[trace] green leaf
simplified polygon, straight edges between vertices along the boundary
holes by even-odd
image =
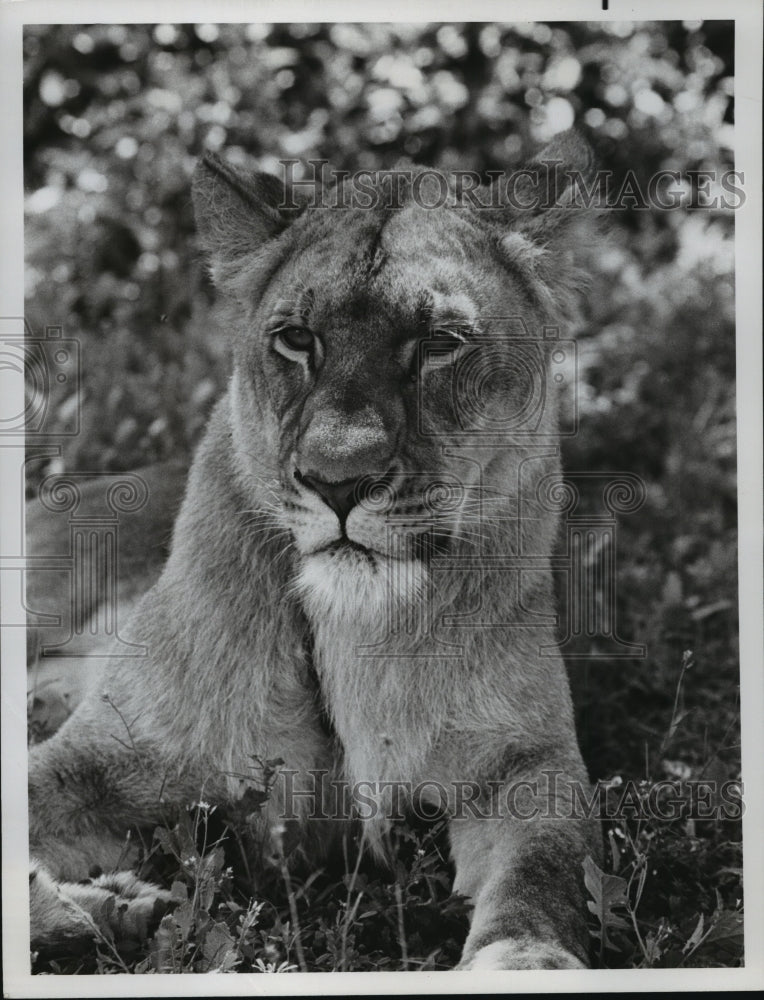
[[[238,961],[236,954],[234,940],[224,923],[216,922],[210,926],[204,938],[202,946],[202,952],[209,965],[217,971],[230,971]]]
[[[684,953],[693,952],[698,946],[703,938],[704,924],[705,922],[703,913],[701,913],[695,928],[682,949]]]
[[[596,937],[600,938],[604,946],[616,950],[620,950],[609,935],[616,930],[628,929],[629,925],[623,917],[613,912],[616,907],[628,908],[627,882],[622,878],[604,873],[588,855],[583,863],[585,885],[592,899],[587,902],[588,909],[597,918],[600,928],[600,932],[594,932]]]
[[[725,910],[720,912],[707,934],[703,943],[720,942],[724,941],[742,945],[744,934],[744,920],[743,915],[740,911]]]
[[[175,880],[171,886],[171,896],[172,900],[181,903],[188,901],[188,888],[185,883]]]
[[[659,961],[663,953],[660,941],[660,933],[649,932],[645,939],[645,956],[647,967],[653,967]]]

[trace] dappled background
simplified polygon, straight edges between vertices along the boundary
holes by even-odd
[[[194,239],[189,177],[202,150],[221,152],[234,163],[275,169],[278,159],[324,157],[335,169],[386,168],[406,161],[482,171],[511,168],[553,135],[573,125],[584,131],[616,185],[631,169],[644,190],[657,169],[682,171],[692,205],[692,172],[733,169],[733,25],[728,22],[421,25],[180,25],[28,26],[25,30],[25,145],[28,320],[38,334],[51,324],[80,341],[83,369],[79,391],[53,389],[50,430],[66,426],[79,406],[83,430],[65,444],[62,458],[31,466],[30,490],[46,471],[122,470],[190,454],[227,375],[227,331],[214,323],[214,298]],[[724,207],[644,211],[629,201],[611,213],[606,248],[581,247],[592,281],[578,336],[580,432],[564,444],[566,467],[573,471],[628,471],[647,483],[646,503],[619,524],[618,608],[621,637],[647,645],[643,660],[574,659],[569,664],[584,752],[593,778],[738,778],[733,213]],[[611,827],[609,866],[628,880],[635,919],[613,933],[617,947],[602,949],[601,962],[613,965],[732,964],[741,958],[739,824],[681,822]],[[354,967],[378,967],[361,948]]]

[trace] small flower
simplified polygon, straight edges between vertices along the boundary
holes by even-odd
[[[604,779],[599,783],[603,789],[607,791],[612,788],[618,788],[623,784],[623,780],[621,776],[617,775],[609,779]]]
[[[690,779],[692,775],[692,767],[685,762],[681,761],[674,761],[665,759],[661,762],[665,772],[671,777],[686,781]]]

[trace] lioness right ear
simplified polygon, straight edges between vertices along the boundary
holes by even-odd
[[[196,223],[201,243],[209,255],[213,277],[217,284],[224,284],[242,259],[282,232],[303,209],[294,207],[295,203],[291,194],[288,202],[285,185],[275,176],[257,171],[247,175],[231,166],[215,155],[207,153],[198,164],[194,173],[192,191]]]
[[[558,135],[521,170],[510,176],[511,185],[499,185],[499,208],[483,216],[502,233],[497,244],[505,261],[525,279],[527,289],[552,319],[576,316],[579,296],[586,283],[587,276],[580,263],[586,258],[581,249],[591,246],[598,237],[599,212],[584,207],[575,197],[578,183],[592,184],[596,178],[596,163],[589,145],[575,130],[569,130]]]

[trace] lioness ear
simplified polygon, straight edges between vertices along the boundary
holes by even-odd
[[[492,203],[503,206],[492,213],[491,223],[498,228],[499,249],[506,262],[526,279],[527,288],[550,316],[569,317],[575,314],[578,294],[586,284],[587,275],[582,267],[583,249],[590,246],[599,231],[597,210],[587,206],[589,196],[581,198],[585,189],[589,193],[596,176],[595,160],[589,145],[577,132],[571,130],[559,135],[520,170],[499,182],[502,186]]]
[[[247,175],[229,165],[213,154],[206,154],[197,166],[194,174],[192,192],[197,229],[202,245],[209,254],[213,276],[218,285],[225,282],[237,268],[239,262],[283,231],[301,211],[291,195],[288,202],[285,185],[275,176],[259,172],[253,172]]]
[[[553,207],[568,207],[571,203],[578,183],[591,181],[595,174],[595,161],[591,148],[579,133],[572,129],[558,135],[527,164],[523,173],[528,184],[534,184],[539,201],[538,208],[542,212]]]

